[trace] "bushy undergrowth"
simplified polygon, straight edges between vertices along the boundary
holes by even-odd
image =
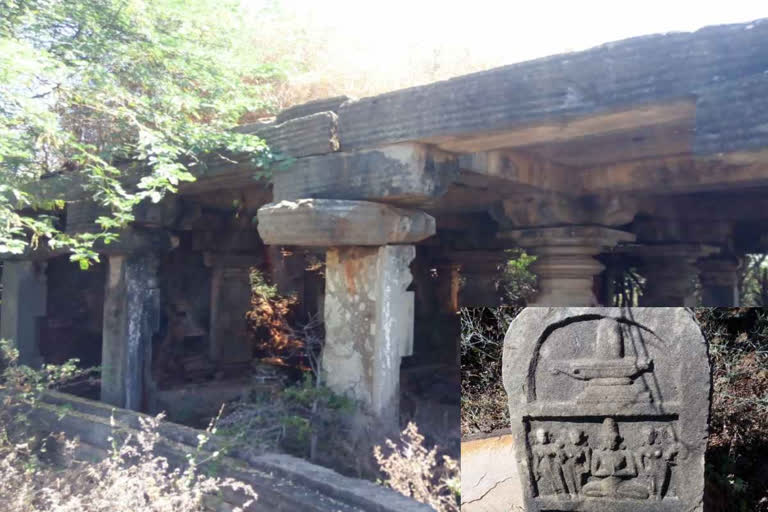
[[[697,315],[709,344],[712,367],[713,392],[708,457],[708,482],[707,503],[709,511],[768,512],[768,311],[760,308],[714,308],[697,310]]]
[[[510,322],[523,309],[518,307],[500,307],[496,308],[464,308],[460,311],[461,319],[461,387],[462,391],[461,406],[461,430],[463,435],[478,432],[487,432],[508,427],[508,414],[506,397],[501,376],[501,361],[504,337]]]
[[[411,421],[401,433],[399,443],[386,439],[386,451],[379,446],[374,446],[374,456],[381,470],[387,477],[385,483],[398,492],[430,506],[439,512],[458,512],[460,499],[460,467],[458,461],[446,456],[442,457],[442,462],[438,462],[437,448],[428,449],[424,445],[424,436],[420,434],[416,425]]]
[[[250,502],[258,497],[248,485],[229,479],[221,479],[206,475],[200,467],[217,453],[200,460],[190,455],[184,467],[172,467],[166,458],[158,454],[156,448],[160,438],[158,430],[162,417],[140,418],[141,430],[134,435],[129,435],[120,441],[115,437],[108,455],[98,463],[79,460],[76,456],[78,443],[59,434],[39,431],[29,419],[28,412],[44,391],[81,374],[73,360],[60,367],[49,365],[37,370],[18,364],[18,353],[3,342],[0,350],[2,374],[0,378],[3,406],[0,416],[0,502],[6,512],[202,512],[208,509],[205,502],[226,488],[245,494]]]

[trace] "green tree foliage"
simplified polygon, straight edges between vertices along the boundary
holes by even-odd
[[[264,168],[273,158],[264,143],[256,137],[230,131],[245,112],[269,110],[267,90],[279,71],[273,66],[249,65],[239,2],[203,0],[195,3],[171,0],[0,0],[0,253],[21,253],[43,242],[53,249],[71,249],[73,258],[85,266],[97,256],[92,247],[95,242],[110,243],[119,229],[132,220],[132,208],[141,201],[160,201],[165,194],[175,192],[181,182],[190,181],[215,159],[250,159]],[[40,177],[57,173],[111,213],[98,218],[98,233],[65,234],[58,228],[62,198],[41,187]]]

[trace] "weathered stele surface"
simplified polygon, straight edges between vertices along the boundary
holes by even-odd
[[[399,399],[399,369],[402,356],[412,355],[413,346],[414,293],[406,290],[412,280],[409,265],[415,256],[415,246],[383,246],[378,248],[360,247],[334,248],[326,253],[326,290],[324,312],[326,339],[322,356],[322,369],[325,382],[334,391],[348,395],[364,404],[368,410],[390,426],[397,426]]]
[[[527,308],[512,322],[505,338],[503,360],[503,383],[508,394],[511,426],[528,511],[701,511],[703,506],[704,464],[709,414],[710,376],[707,345],[691,312],[683,308]]]
[[[461,447],[462,477],[461,486],[462,512],[518,512],[523,510],[523,492],[517,464],[515,458],[515,450],[514,437],[509,432],[495,432],[489,435],[477,436],[462,440]]]
[[[353,245],[362,246],[377,246],[400,243],[415,243],[435,234],[435,219],[422,211],[409,211],[374,202],[319,199],[300,199],[295,201],[284,201],[268,204],[258,209],[258,232],[266,244],[281,245],[316,246],[324,247]]]

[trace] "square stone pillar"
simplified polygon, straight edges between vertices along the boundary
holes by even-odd
[[[739,260],[735,257],[720,256],[707,258],[700,260],[697,265],[699,269],[699,277],[701,285],[701,306],[718,307],[739,306],[740,300],[738,286],[738,278]]]
[[[250,263],[258,263],[258,258],[229,258],[206,254],[206,264],[212,267],[209,353],[211,360],[221,363],[238,363],[250,361],[253,355],[252,346],[249,340],[246,315],[251,306]]]
[[[45,271],[46,263],[42,262],[22,261],[5,261],[3,265],[2,284],[2,307],[0,319],[0,338],[11,341],[18,350],[20,363],[32,367],[38,367],[42,362],[39,345],[40,323],[40,318],[46,316],[47,302],[47,283]]]
[[[101,391],[101,401],[117,406],[133,410],[141,410],[144,398],[145,380],[148,376],[151,362],[152,339],[159,327],[160,309],[160,297],[157,277],[158,261],[155,255],[148,253],[126,255],[109,255],[104,310]]]
[[[645,285],[639,300],[641,306],[661,307],[666,306],[686,306],[691,307],[696,305],[695,288],[696,278],[698,271],[695,264],[698,259],[718,251],[717,247],[694,243],[678,243],[676,244],[649,244],[632,248],[632,253],[641,258],[640,271],[645,278]]]
[[[346,247],[328,249],[326,259],[326,285],[324,314],[326,337],[321,364],[324,381],[333,390],[359,400],[377,417],[396,427],[399,408],[399,378],[401,357],[412,354],[413,341],[414,293],[406,290],[412,279],[409,265],[415,256],[415,247],[411,245],[394,246],[385,245],[378,247]]]

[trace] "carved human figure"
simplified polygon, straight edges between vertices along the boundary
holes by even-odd
[[[535,442],[532,447],[533,459],[533,470],[539,492],[540,495],[551,494],[561,494],[565,492],[565,484],[562,467],[562,456],[555,443],[551,442],[550,433],[542,428],[535,430]]]
[[[674,429],[670,424],[661,432],[661,443],[664,463],[664,477],[662,481],[664,491],[668,487],[671,477],[671,467],[677,465],[677,459],[684,447],[678,440]]]
[[[576,498],[580,495],[584,480],[590,471],[591,451],[589,447],[585,444],[586,439],[583,430],[575,428],[563,432],[561,447],[564,461],[562,465],[564,478],[567,489],[572,498]]]
[[[642,444],[636,451],[639,470],[647,483],[649,492],[652,499],[659,500],[662,498],[669,471],[667,462],[665,461],[659,431],[651,427],[646,427],[643,431]]]
[[[633,453],[620,445],[621,439],[616,422],[611,418],[605,418],[598,437],[599,446],[592,452],[590,468],[593,479],[583,486],[583,494],[588,497],[605,498],[621,498],[646,499],[650,496],[647,488],[633,480],[638,474],[637,467]]]

